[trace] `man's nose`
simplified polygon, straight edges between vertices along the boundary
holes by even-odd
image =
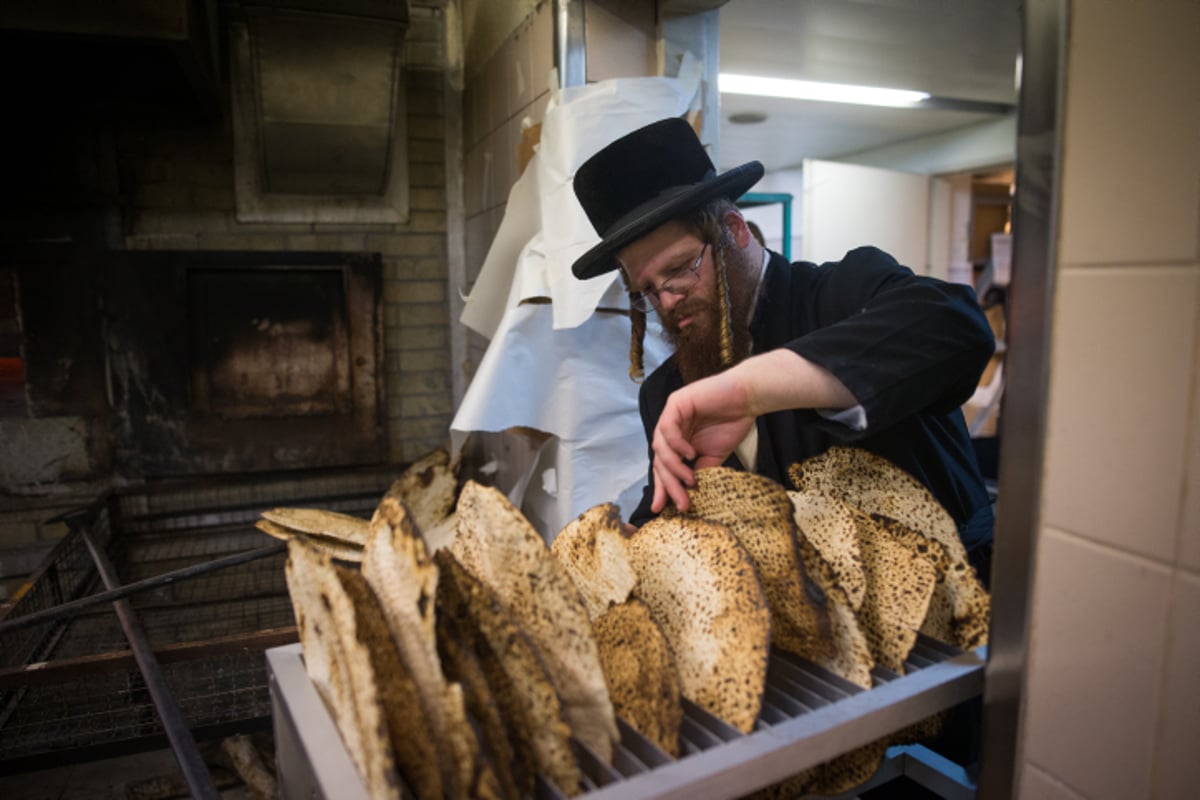
[[[658,294],[659,307],[663,311],[669,312],[682,300],[683,295],[661,290]]]

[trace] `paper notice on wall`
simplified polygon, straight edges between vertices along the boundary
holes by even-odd
[[[570,270],[572,262],[600,240],[575,197],[571,181],[577,168],[603,146],[627,133],[659,119],[686,114],[699,99],[701,65],[689,57],[681,67],[679,77],[618,79],[557,91],[547,108],[537,153],[511,191],[501,226],[464,308],[462,322],[492,340],[451,425],[452,442],[457,451],[470,432],[531,428],[556,436],[536,466],[539,476],[553,469],[553,480],[511,480],[512,485],[533,486],[531,501],[539,506],[531,519],[547,539],[584,510],[602,502],[619,502],[626,517],[631,513],[647,476],[647,447],[637,408],[637,385],[628,377],[630,328],[627,299],[616,272],[585,281],[576,280]],[[646,373],[665,358],[666,349],[652,320],[646,338]]]

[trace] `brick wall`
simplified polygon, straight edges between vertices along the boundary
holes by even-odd
[[[438,0],[411,0],[411,20],[404,47],[410,216],[406,223],[393,225],[241,224],[236,218],[233,132],[229,121],[202,128],[169,120],[117,120],[111,127],[77,128],[71,140],[78,153],[53,152],[53,163],[87,161],[82,172],[102,184],[112,207],[93,208],[110,248],[138,250],[361,251],[380,253],[383,265],[384,362],[389,460],[403,464],[447,442],[453,407],[450,374],[450,320],[447,289],[446,54],[443,3]],[[64,529],[47,521],[63,511],[90,503],[111,484],[138,480],[139,476],[111,475],[99,449],[108,438],[92,427],[104,425],[104,418],[30,417],[23,411],[0,420],[0,564],[0,600],[10,593]],[[55,184],[45,190],[46,202],[59,204],[47,214],[63,228],[74,218],[77,187]],[[32,474],[30,465],[82,464],[71,476],[62,471]],[[48,427],[77,432],[72,438],[47,439],[42,432]],[[99,197],[102,191],[93,186],[88,197]]]
[[[386,408],[390,458],[397,462],[407,462],[446,442],[452,411],[447,293],[444,47],[443,14],[440,4],[425,5],[414,1],[405,47],[405,76],[410,194],[409,222],[392,225],[277,224],[238,223],[235,213],[233,140],[231,130],[175,131],[144,124],[123,123],[118,128],[116,146],[123,219],[122,242],[129,249],[357,251],[380,252],[384,267],[384,315]]]
[[[543,2],[507,37],[497,50],[480,63],[468,65],[463,92],[464,198],[466,221],[465,263],[468,286],[462,288],[466,294],[477,277],[503,216],[509,191],[519,176],[516,147],[522,138],[524,120],[541,123],[549,97],[549,79],[553,64],[553,3]],[[467,339],[467,372],[469,378],[483,357],[488,341],[471,330]]]

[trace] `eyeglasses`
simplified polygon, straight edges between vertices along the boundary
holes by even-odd
[[[661,306],[660,293],[664,292],[677,296],[681,296],[687,293],[700,280],[699,269],[706,251],[709,245],[706,243],[692,265],[677,270],[656,289],[650,289],[644,292],[629,292],[629,300],[631,308],[643,313],[648,313],[651,309],[658,310]]]

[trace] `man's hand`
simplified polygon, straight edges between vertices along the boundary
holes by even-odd
[[[652,437],[654,488],[651,512],[660,513],[669,498],[683,512],[689,507],[687,488],[695,485],[694,470],[721,465],[748,433],[759,415],[785,409],[845,409],[858,404],[853,395],[832,373],[789,350],[781,349],[754,356],[716,375],[686,385],[669,396]]]
[[[750,407],[746,387],[727,371],[683,387],[670,395],[654,432],[652,444],[655,487],[651,510],[655,513],[662,512],[668,496],[681,511],[687,511],[688,505],[687,487],[694,486],[694,469],[722,465],[755,423],[755,414]]]

